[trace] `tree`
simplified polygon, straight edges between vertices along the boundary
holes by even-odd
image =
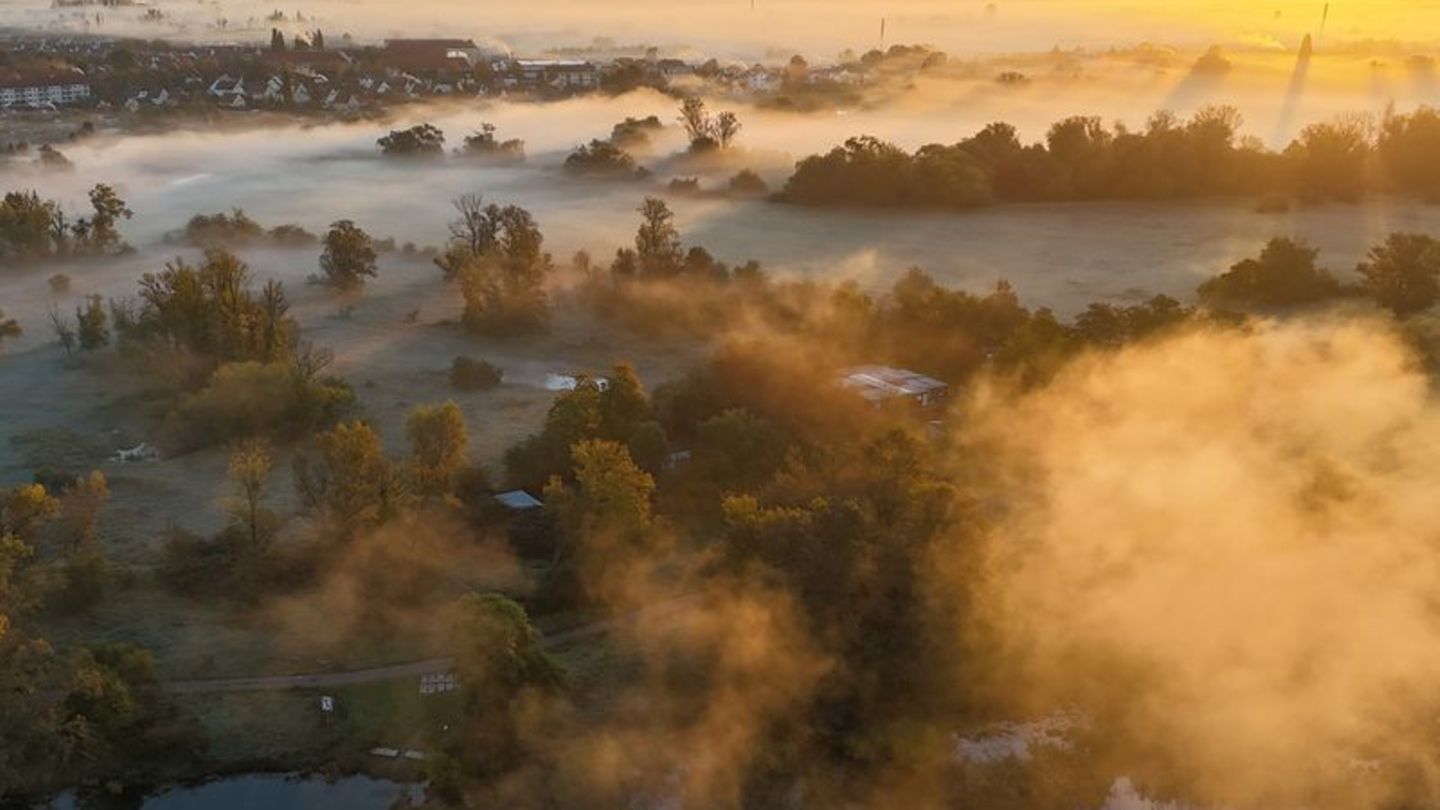
[[[728,111],[719,114],[714,121],[713,130],[714,137],[720,148],[725,149],[730,147],[742,128],[742,124],[735,113]]]
[[[599,396],[600,436],[615,440],[626,440],[636,425],[651,418],[651,408],[649,398],[633,367],[626,362],[615,366]]]
[[[98,253],[123,245],[115,225],[119,219],[129,219],[133,217],[133,213],[128,207],[125,201],[118,196],[112,187],[104,184],[96,184],[89,193],[93,214],[89,221],[88,241],[91,251]]]
[[[51,495],[41,483],[20,484],[11,488],[0,488],[0,536],[9,536],[30,544],[41,525],[59,513],[60,501]]]
[[[93,545],[97,537],[97,525],[99,513],[110,496],[107,480],[103,473],[97,470],[82,478],[63,492],[59,499],[59,512],[67,553],[73,555],[85,548]]]
[[[580,146],[567,157],[564,163],[565,170],[572,175],[617,178],[638,178],[644,176],[645,172],[637,166],[635,159],[619,145],[605,140],[594,139],[588,144]]]
[[[341,220],[332,224],[324,240],[324,250],[319,261],[326,283],[346,292],[363,288],[366,278],[374,278],[377,274],[376,262],[377,255],[372,238],[350,220]]]
[[[296,462],[297,488],[302,501],[311,508],[319,510],[345,534],[365,525],[381,523],[391,516],[399,496],[390,462],[386,457],[377,434],[363,421],[340,424],[316,437],[315,443],[319,458],[314,461],[303,455]]]
[[[443,497],[454,491],[458,474],[468,465],[468,452],[469,438],[463,414],[454,400],[437,406],[419,406],[412,411],[407,422],[407,433],[411,447],[408,470],[412,491],[423,497]]]
[[[248,542],[247,550],[254,555],[261,552],[269,534],[267,516],[261,505],[268,491],[273,461],[268,445],[264,441],[253,437],[240,440],[231,447],[228,464],[227,475],[235,493],[229,505],[230,516],[242,529]]]
[[[1304,197],[1315,199],[1355,200],[1365,192],[1368,166],[1372,151],[1372,126],[1365,118],[1343,117],[1332,123],[1316,124],[1306,127],[1284,153],[1291,166],[1296,187]]]
[[[517,206],[498,206],[493,204],[477,210],[459,233],[449,253],[436,262],[447,272],[458,275],[465,304],[464,323],[471,330],[482,333],[503,334],[534,329],[543,325],[548,317],[548,303],[545,285],[552,261],[543,248],[543,235],[529,212]],[[460,242],[461,237],[486,246],[478,253],[471,252],[470,241]],[[478,201],[470,201],[467,205],[478,205]]]
[[[1326,271],[1315,266],[1319,251],[1286,238],[1271,239],[1257,259],[1246,259],[1236,264],[1227,272],[1203,283],[1198,290],[1201,299],[1213,304],[1264,306],[1290,306],[1312,302],[1337,295],[1341,292],[1338,282]]]
[[[712,123],[704,101],[696,96],[684,99],[680,108],[678,119],[684,128],[692,149],[698,150],[708,145],[715,145],[712,136]]]
[[[591,439],[578,442],[572,449],[575,484],[573,488],[556,478],[545,488],[546,500],[553,505],[571,536],[577,538],[589,538],[603,534],[629,535],[648,529],[651,523],[651,497],[656,486],[652,476],[636,466],[624,445],[612,441]]]
[[[378,139],[377,143],[381,148],[383,155],[395,157],[421,157],[426,156],[435,157],[443,155],[445,139],[443,131],[429,123],[422,123],[403,130],[392,131]]]
[[[645,277],[665,277],[674,275],[679,272],[682,258],[682,247],[678,232],[673,222],[674,215],[664,200],[656,197],[646,197],[639,209],[643,219],[635,239],[640,274]]]
[[[84,351],[93,351],[103,348],[109,344],[110,338],[106,312],[99,295],[91,295],[84,306],[76,306],[76,316],[79,347]]]
[[[489,123],[483,123],[480,129],[465,137],[463,145],[458,152],[464,156],[504,162],[522,162],[525,157],[525,142],[519,139],[499,140],[496,136],[496,127]]]
[[[489,773],[501,772],[524,756],[519,713],[564,687],[564,669],[541,648],[541,638],[522,606],[499,594],[471,594],[461,597],[456,606],[451,645],[456,652],[455,666],[462,688],[468,726],[463,733],[463,756],[477,768]]]
[[[720,489],[756,487],[774,474],[784,459],[785,437],[770,422],[743,409],[733,408],[708,419],[699,426],[694,453],[694,464]]]
[[[1366,259],[1356,269],[1363,278],[1361,288],[1372,298],[1398,315],[1411,314],[1429,309],[1440,299],[1440,242],[1420,234],[1395,233],[1388,236],[1384,244],[1371,248]]]
[[[283,51],[286,49],[285,38],[282,32],[277,28],[272,28],[270,49],[274,51]]]
[[[0,345],[3,345],[4,340],[9,339],[18,338],[24,333],[18,321],[12,318],[6,318],[3,309],[0,309]]]

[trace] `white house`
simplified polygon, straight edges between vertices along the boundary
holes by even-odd
[[[74,104],[86,101],[91,97],[91,87],[82,72],[69,73],[57,73],[29,76],[0,77],[0,107],[9,107],[19,105],[33,106]]]
[[[599,85],[600,76],[598,68],[592,63],[582,60],[516,60],[513,64],[519,73],[522,83],[529,85],[545,84],[557,88],[593,88]]]

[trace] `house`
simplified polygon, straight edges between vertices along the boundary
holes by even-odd
[[[560,89],[589,89],[599,86],[600,72],[595,64],[582,60],[543,60],[529,59],[514,61],[514,68],[519,73],[520,83],[530,86],[548,86]]]
[[[662,76],[668,79],[672,79],[695,74],[694,68],[681,59],[667,58],[658,60],[655,64],[655,70]]]
[[[468,71],[485,57],[484,51],[469,39],[387,39],[382,50],[382,57],[386,65],[404,71],[442,72]]]
[[[933,406],[943,401],[949,387],[945,383],[912,371],[884,366],[862,366],[846,370],[841,381],[841,386],[855,391],[867,401],[877,405],[891,401],[907,400],[923,407]]]
[[[207,90],[208,94],[222,101],[232,101],[236,99],[243,99],[247,93],[243,78],[232,78],[227,74],[223,74],[212,82]]]
[[[85,75],[79,71],[32,74],[0,74],[0,107],[27,105],[31,106],[76,104],[89,100],[91,96],[91,87]]]

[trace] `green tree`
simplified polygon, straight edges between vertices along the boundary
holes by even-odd
[[[366,279],[377,276],[377,255],[372,238],[351,220],[341,220],[332,224],[324,240],[324,249],[319,261],[325,283],[344,291],[363,289]]]
[[[665,201],[655,197],[646,197],[639,209],[643,220],[635,237],[635,247],[641,276],[652,278],[674,276],[682,266],[683,251],[678,232],[674,224],[674,215]]]
[[[363,421],[339,424],[315,438],[317,457],[314,461],[303,455],[296,460],[297,488],[302,501],[311,508],[319,510],[344,534],[364,526],[377,524],[391,517],[397,503],[399,494],[390,462],[385,455],[377,433]]]
[[[467,709],[461,756],[474,768],[486,774],[501,773],[521,760],[525,753],[519,715],[564,687],[565,674],[561,666],[542,650],[541,637],[520,605],[501,595],[472,593],[460,598],[456,608],[452,636],[456,670]]]
[[[263,440],[251,437],[239,441],[231,446],[226,474],[234,492],[227,506],[232,519],[244,532],[250,554],[260,554],[268,541],[272,520],[262,505],[268,491],[273,464],[273,459],[268,446]]]
[[[411,447],[408,472],[412,490],[423,497],[441,497],[454,493],[457,477],[468,464],[469,437],[462,411],[453,400],[437,406],[419,406],[412,411],[407,422],[407,433]]]
[[[608,439],[622,440],[628,437],[635,425],[651,418],[651,408],[649,398],[633,367],[626,362],[615,366],[599,396],[599,435]]]
[[[443,131],[427,122],[402,130],[392,131],[377,141],[384,155],[399,157],[434,157],[443,155],[445,139]]]
[[[1398,315],[1410,314],[1430,309],[1440,297],[1440,242],[1427,236],[1418,234],[1395,233],[1388,236],[1384,244],[1371,248],[1366,259],[1356,269],[1363,278],[1361,288],[1372,298]]]
[[[1198,290],[1201,299],[1211,304],[1253,306],[1291,306],[1313,302],[1338,295],[1341,291],[1339,284],[1329,273],[1316,265],[1318,250],[1286,238],[1275,238],[1267,244],[1258,258],[1244,260],[1236,264],[1227,272],[1203,283]]]
[[[703,422],[699,427],[693,459],[697,468],[721,489],[756,487],[772,476],[783,462],[786,444],[783,436],[770,422],[743,409],[729,409]]]
[[[110,185],[96,184],[89,193],[93,214],[89,221],[88,234],[88,242],[92,251],[102,252],[121,246],[122,242],[116,226],[119,219],[132,219],[133,213]]]
[[[573,487],[554,477],[545,490],[546,500],[558,514],[562,527],[573,541],[598,539],[602,537],[636,537],[651,527],[651,500],[655,487],[654,478],[635,464],[624,445],[607,440],[584,440],[572,447],[574,479]],[[561,549],[557,548],[557,560],[561,555]]]

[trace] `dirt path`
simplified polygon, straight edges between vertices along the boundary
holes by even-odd
[[[450,671],[455,663],[453,657],[443,657],[374,668],[327,673],[164,682],[161,686],[168,692],[189,694],[266,691],[343,686],[399,680]],[[648,617],[657,618],[671,614],[694,603],[698,597],[683,596],[660,602],[625,615],[576,627],[547,636],[542,641],[542,648],[551,649],[578,640],[608,633],[619,626]]]

